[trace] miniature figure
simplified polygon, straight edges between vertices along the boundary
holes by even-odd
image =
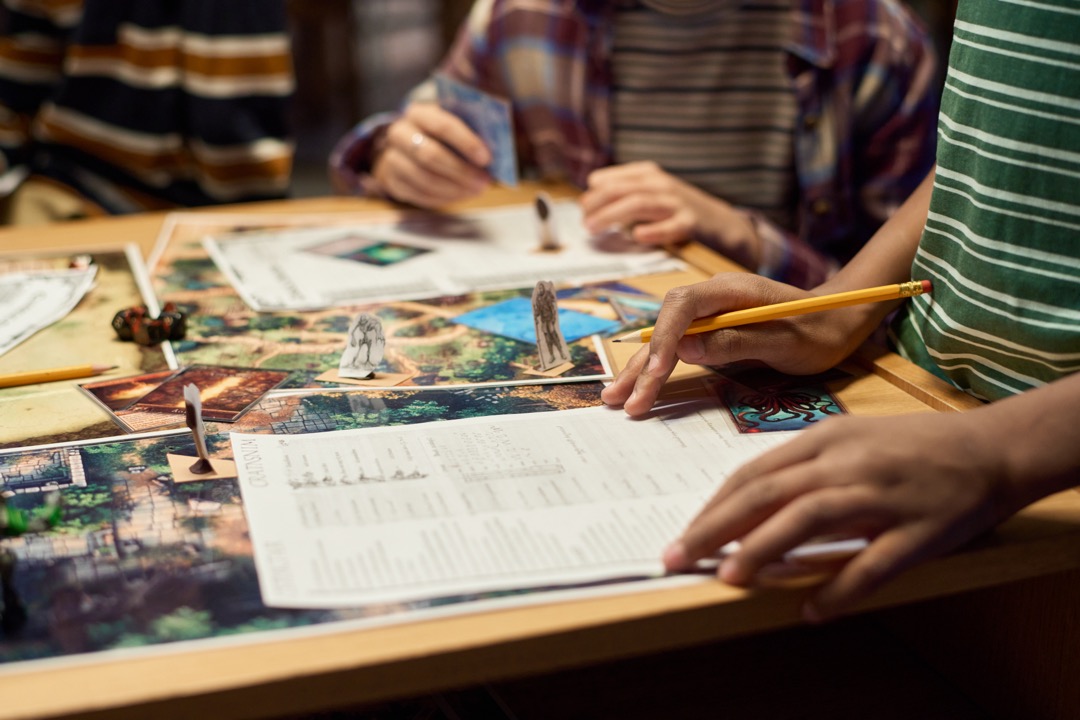
[[[341,357],[339,368],[339,375],[344,378],[370,379],[375,377],[375,369],[383,359],[386,342],[380,319],[373,314],[363,313],[358,316],[350,327],[347,345]]]
[[[207,447],[206,440],[206,430],[201,416],[202,408],[198,387],[193,384],[186,384],[183,389],[186,415],[186,426],[192,430],[197,453],[199,458],[189,469],[191,473],[199,475],[207,474],[214,471]]]
[[[539,221],[539,231],[540,239],[538,251],[543,252],[556,252],[562,248],[554,229],[552,215],[552,200],[545,192],[539,192],[536,197],[535,204]]]
[[[536,284],[532,297],[533,309],[538,351],[541,371],[547,371],[564,364],[570,361],[570,352],[560,328],[557,301],[553,283],[549,281],[541,281]]]

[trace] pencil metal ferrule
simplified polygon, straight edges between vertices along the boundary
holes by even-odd
[[[922,294],[924,289],[921,281],[910,281],[910,282],[899,283],[899,293],[900,297],[910,297]]]

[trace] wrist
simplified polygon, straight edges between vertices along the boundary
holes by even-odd
[[[758,219],[754,214],[733,208],[732,213],[736,220],[735,225],[738,229],[736,242],[739,249],[738,251],[741,257],[738,261],[746,268],[757,271],[762,264],[763,246],[762,236],[758,226]]]
[[[978,410],[986,436],[983,447],[989,451],[996,451],[1002,477],[1000,511],[1007,515],[1015,512],[1043,497],[1076,486],[1080,481],[1080,450],[1073,435],[1080,413],[1072,409],[1080,392],[1080,377],[1074,376],[994,403]]]
[[[711,240],[711,244],[718,249],[726,256],[748,270],[757,272],[761,264],[762,254],[762,239],[757,226],[757,221],[752,213],[735,208],[722,201],[716,200],[720,207],[714,226],[705,231],[706,237]]]

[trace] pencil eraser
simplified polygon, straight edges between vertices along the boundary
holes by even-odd
[[[931,281],[927,280],[922,280],[921,283],[922,289],[922,293],[927,294],[925,293],[930,293],[932,289],[932,285]]]

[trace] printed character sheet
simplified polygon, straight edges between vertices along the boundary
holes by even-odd
[[[580,207],[572,201],[554,204],[553,219],[562,248],[556,252],[538,251],[539,223],[534,205],[520,206],[460,215],[415,214],[400,221],[348,226],[278,230],[206,238],[203,245],[248,306],[257,312],[311,310],[347,305],[423,298],[477,291],[512,289],[531,286],[541,280],[574,285],[683,268],[683,264],[662,250],[615,253],[597,249],[583,227]]]
[[[660,554],[736,467],[789,437],[791,433],[737,434],[714,401],[696,401],[666,408],[644,421],[607,408],[490,417],[293,436],[231,435],[264,603],[278,607],[326,608],[664,574]]]

